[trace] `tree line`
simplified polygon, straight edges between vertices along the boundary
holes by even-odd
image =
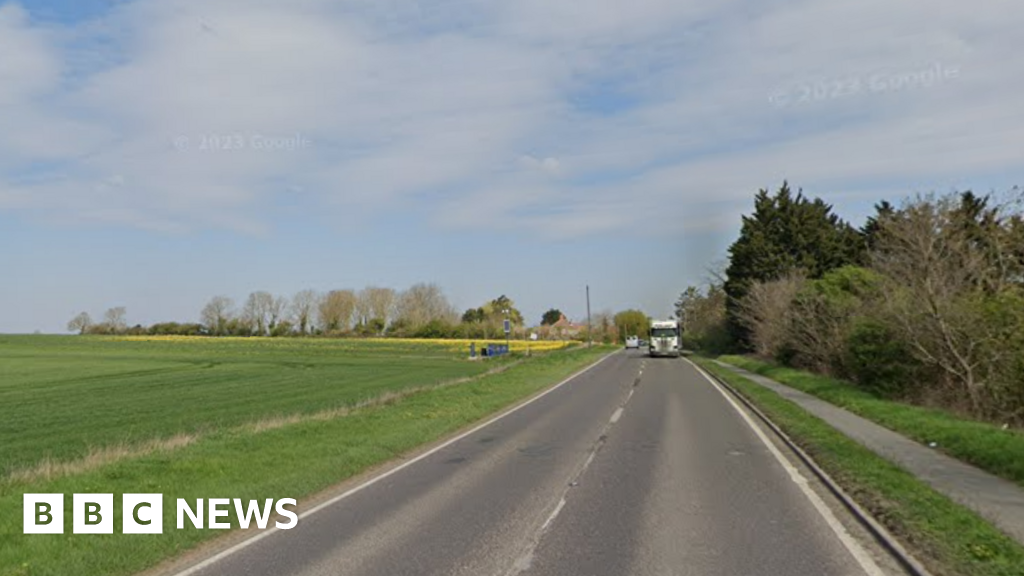
[[[755,197],[753,214],[743,217],[739,238],[730,246],[727,266],[700,286],[689,286],[676,303],[687,346],[711,352],[748,352],[788,365],[842,378],[877,394],[927,405],[939,405],[975,417],[1020,425],[1024,421],[1024,198],[1018,188],[1004,198],[967,192],[908,196],[896,205],[884,200],[859,228],[841,219],[825,201],[793,192],[785,182],[774,194],[762,189]]]
[[[251,292],[241,303],[222,295],[212,297],[199,312],[199,322],[162,322],[147,326],[129,326],[125,307],[111,308],[105,312],[101,321],[95,322],[86,311],[76,315],[67,325],[68,331],[84,334],[123,335],[256,336],[283,337],[287,336],[457,338],[504,338],[504,320],[509,319],[515,338],[527,337],[525,319],[513,300],[504,294],[459,314],[440,287],[432,283],[418,283],[402,291],[371,285],[361,290],[343,289],[322,292],[303,290],[289,297],[262,291]],[[594,316],[593,335],[595,340],[611,343],[618,340],[620,331],[640,330],[644,317],[640,311],[628,310],[616,314],[601,312]],[[541,337],[559,337],[559,333],[543,329],[558,322],[564,314],[556,308],[551,308],[541,317]],[[591,336],[585,332],[571,336],[585,338]]]

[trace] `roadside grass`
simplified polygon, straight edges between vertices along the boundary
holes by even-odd
[[[503,356],[483,362],[467,362],[468,351],[453,351],[450,344],[385,343],[330,339],[170,339],[137,341],[100,337],[0,336],[0,480],[16,471],[30,469],[36,465],[79,460],[96,452],[119,451],[183,436],[199,435],[257,420],[306,414],[346,407],[381,394],[473,376],[511,360]]]
[[[136,573],[224,533],[216,530],[197,530],[186,520],[186,529],[176,529],[175,499],[239,498],[243,500],[292,497],[302,499],[428,442],[439,439],[564,378],[617,348],[596,346],[556,352],[535,357],[502,371],[453,386],[443,386],[415,393],[388,404],[357,408],[338,418],[302,421],[262,431],[240,428],[218,432],[172,452],[160,452],[118,462],[90,472],[46,481],[0,484],[0,576],[42,576],[74,574],[81,576],[116,576]],[[115,535],[72,535],[69,510],[72,493],[114,493],[115,518],[120,519],[120,495],[126,493],[164,493],[164,533],[159,536],[121,535],[119,520],[115,520]],[[22,535],[22,497],[24,493],[65,493],[65,535]],[[232,511],[231,525],[238,527]]]
[[[936,576],[1024,576],[1024,548],[975,513],[945,497],[909,473],[864,447],[790,401],[763,387],[702,357],[691,357],[702,368],[725,381],[753,403],[781,428],[866,510],[870,513],[902,542],[904,546]]]
[[[1024,486],[1024,432],[1013,429],[1004,430],[992,424],[963,418],[942,410],[926,408],[880,398],[843,381],[768,363],[742,356],[722,356],[719,360],[770,378],[850,411],[923,444],[936,443],[936,449],[952,457]]]

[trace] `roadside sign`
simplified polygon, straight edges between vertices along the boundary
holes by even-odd
[[[504,323],[504,330],[505,334],[509,334],[511,331],[510,320],[505,318]]]

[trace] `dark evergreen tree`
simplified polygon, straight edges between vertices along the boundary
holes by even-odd
[[[542,315],[541,325],[552,325],[559,321],[563,314],[560,310],[556,309],[550,309]]]
[[[866,250],[874,249],[877,244],[878,236],[886,219],[893,217],[896,213],[895,207],[887,201],[884,200],[879,203],[875,204],[875,214],[869,217],[864,225],[860,230]]]
[[[832,212],[832,206],[819,199],[809,200],[799,190],[795,195],[786,181],[773,196],[765,189],[760,190],[755,197],[753,214],[744,216],[740,236],[729,249],[730,259],[725,287],[728,297],[729,323],[731,331],[740,344],[746,345],[747,334],[736,318],[736,307],[754,282],[764,282],[778,279],[789,273],[799,271],[811,278],[819,278],[830,270],[862,261],[865,253],[865,243],[863,235]]]

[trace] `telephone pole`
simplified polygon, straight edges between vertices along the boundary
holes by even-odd
[[[592,346],[593,341],[592,334],[591,311],[590,305],[589,286],[588,284],[586,287],[587,313],[588,321],[588,348]]]
[[[503,321],[504,326],[503,326],[506,338],[506,353],[509,353],[509,339],[511,330],[510,315],[510,309],[503,309],[502,311],[505,316],[504,323]]]

